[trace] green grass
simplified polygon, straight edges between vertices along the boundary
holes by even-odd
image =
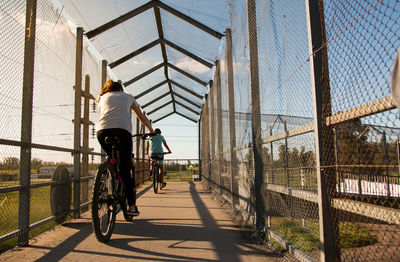
[[[0,236],[7,234],[18,229],[19,195],[19,191],[0,194]],[[30,196],[30,224],[37,222],[41,220],[52,216],[50,204],[50,186],[43,186],[45,187],[32,188]],[[52,228],[57,224],[54,222],[50,222],[29,232],[30,238],[32,238]],[[17,245],[17,238],[13,238],[0,244],[0,253],[1,253]],[[0,182],[0,187],[6,187],[15,186],[20,183],[16,181],[14,182]],[[92,193],[92,188],[89,187],[89,191],[88,196],[90,201]],[[68,220],[70,217],[67,217]]]
[[[272,226],[273,230],[297,247],[306,252],[310,252],[318,250],[320,245],[319,234],[319,225],[317,220],[306,220],[306,227],[302,227],[302,219],[296,219],[272,218]],[[339,234],[341,249],[349,249],[371,245],[376,242],[376,240],[369,230],[365,227],[360,226],[354,223],[340,222],[339,225]]]
[[[272,218],[272,227],[274,231],[297,247],[306,252],[316,251],[319,247],[319,232],[318,223],[311,223],[307,220],[307,227],[303,227],[299,219],[290,220],[282,218]]]
[[[377,241],[376,240],[369,230],[367,228],[359,226],[353,223],[341,223],[339,224],[340,234],[340,241],[342,248],[347,249],[354,248],[371,245],[375,243]]]
[[[164,180],[167,181],[192,181],[193,179],[193,171],[186,170],[184,171],[168,171],[167,169],[167,176],[164,177]]]

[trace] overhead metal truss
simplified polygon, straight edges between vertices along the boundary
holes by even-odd
[[[166,80],[163,81],[135,96],[135,100],[146,95],[164,85],[168,84],[169,92],[163,94],[143,105],[142,108],[145,108],[155,103],[168,96],[172,96],[170,101],[148,112],[148,116],[170,104],[174,107],[172,112],[154,121],[154,123],[163,119],[175,113],[193,122],[198,122],[176,110],[176,105],[178,105],[194,114],[199,115],[197,110],[201,109],[201,105],[193,101],[190,97],[184,96],[174,92],[173,86],[185,92],[202,100],[204,96],[195,91],[191,90],[180,84],[170,78],[168,68],[172,69],[177,72],[207,88],[207,85],[212,85],[212,81],[204,81],[193,75],[170,63],[167,56],[166,45],[174,49],[188,57],[209,68],[213,67],[214,63],[200,57],[194,54],[182,47],[164,38],[163,28],[161,18],[160,9],[173,15],[195,27],[220,40],[224,35],[199,22],[158,0],[151,0],[151,1],[94,29],[84,34],[90,39],[148,10],[153,8],[159,38],[128,54],[109,64],[110,68],[114,68],[146,51],[159,45],[161,49],[163,62],[136,76],[122,84],[126,87],[158,70],[163,68]],[[194,108],[176,101],[175,96],[190,104]]]

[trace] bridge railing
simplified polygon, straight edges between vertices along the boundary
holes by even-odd
[[[94,125],[98,118],[96,100],[105,81],[110,78],[117,80],[107,66],[107,62],[102,60],[89,41],[83,37],[83,29],[72,24],[63,7],[57,5],[57,1],[45,0],[43,1],[3,1],[0,10],[0,20],[2,39],[0,46],[0,74],[3,78],[0,82],[0,124],[2,128],[0,136],[0,242],[1,251],[17,244],[24,246],[29,244],[29,238],[68,217],[79,217],[81,212],[90,205],[93,174],[104,156],[97,140]],[[148,161],[144,159],[145,144],[140,140],[133,140],[135,159],[138,169],[136,182],[142,182],[146,180],[145,172],[148,168]],[[72,192],[64,195],[65,206],[60,214],[55,215],[52,209],[51,196],[54,189],[61,187]],[[145,128],[134,116],[131,121],[138,132],[146,132]],[[60,176],[55,179],[53,174],[58,166],[63,166]]]
[[[221,57],[217,63],[213,84],[202,110],[200,126],[201,168],[202,179],[208,188],[221,196],[221,200],[230,203],[234,212],[246,222],[254,225],[261,236],[265,230],[270,241],[278,242],[300,261],[391,261],[400,258],[400,242],[392,241],[399,233],[400,220],[398,186],[399,174],[399,126],[398,111],[391,95],[391,71],[399,46],[399,3],[391,1],[364,2],[328,1],[284,1],[241,0],[231,2],[231,22],[222,46]]]

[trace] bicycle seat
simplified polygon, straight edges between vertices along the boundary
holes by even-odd
[[[106,136],[104,140],[105,143],[108,144],[112,144],[116,145],[114,144],[119,144],[120,142],[119,138],[117,137],[112,137]]]
[[[151,159],[158,160],[163,160],[164,156],[164,154],[157,153],[153,153],[150,157]]]

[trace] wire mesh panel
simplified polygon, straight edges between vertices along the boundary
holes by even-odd
[[[234,63],[236,148],[240,202],[242,210],[254,214],[254,166],[252,127],[254,111],[250,103],[249,65],[254,66],[249,58],[248,35],[257,32],[258,61],[260,87],[262,147],[261,159],[264,171],[264,199],[270,239],[286,247],[296,247],[289,253],[301,260],[383,261],[399,261],[398,225],[399,137],[398,132],[399,122],[398,113],[390,96],[390,72],[396,52],[400,45],[399,14],[400,4],[396,1],[317,1],[255,1],[256,22],[248,25],[245,11],[250,1],[232,1],[230,8]],[[223,130],[229,126],[227,101],[222,98]],[[229,162],[229,140],[223,131],[223,157]],[[221,66],[222,92],[226,91],[228,70]],[[328,207],[318,198],[319,192],[328,192]],[[327,249],[321,257],[321,244],[333,243],[333,252]],[[315,85],[322,90],[322,99],[313,100]],[[322,42],[319,46],[310,46],[308,33],[312,39],[319,37]],[[321,30],[318,37],[314,31],[317,25]],[[232,169],[226,168],[226,172],[233,173]],[[319,20],[319,25],[311,24]],[[229,46],[222,45],[223,50]]]
[[[29,227],[34,229],[32,237],[48,228],[54,214],[51,208],[51,191],[53,174],[57,166],[64,165],[70,170],[67,180],[71,183],[74,135],[74,96],[76,49],[76,29],[68,18],[65,10],[54,1],[37,1],[36,9],[29,5],[31,23],[35,21],[36,31],[31,31],[32,25],[28,23],[29,30],[25,30],[26,3],[31,4],[35,1],[15,1],[3,1],[0,8],[1,38],[0,44],[1,62],[0,71],[4,79],[0,83],[0,96],[3,102],[2,130],[1,135],[0,185],[1,191],[0,205],[2,210],[0,218],[1,224],[0,241],[3,248],[16,243],[16,237],[20,237],[19,244],[27,245]],[[89,43],[83,44],[82,69],[82,89],[91,86],[94,96],[98,96],[101,85],[101,61]],[[89,143],[82,149],[87,152],[91,147],[96,153],[100,149],[93,129],[89,128],[80,136]],[[81,183],[80,198],[83,202],[90,201],[92,184],[89,179]],[[28,39],[34,37],[34,56],[24,52],[25,32]],[[95,173],[100,157],[89,156],[91,163],[87,169],[90,177]],[[29,131],[29,95],[32,91],[32,132]],[[88,112],[92,121],[98,121],[96,107],[90,104]],[[26,82],[27,72],[32,73],[33,77],[32,83]],[[30,65],[26,62],[26,58],[31,56],[34,62]],[[78,119],[75,121],[88,123],[90,119]],[[83,97],[82,100],[82,118],[87,117],[83,112]],[[85,80],[85,75],[89,76],[90,82]],[[73,206],[67,206],[68,212]],[[89,90],[85,97],[90,97]]]
[[[398,240],[399,227],[396,221],[388,221],[389,217],[398,217],[398,197],[397,192],[398,178],[397,129],[399,125],[398,113],[382,103],[382,99],[390,95],[390,72],[394,56],[400,44],[399,31],[400,7],[398,1],[378,1],[348,2],[324,1],[324,12],[329,73],[329,83],[325,83],[331,94],[331,106],[333,116],[338,116],[338,120],[333,127],[336,141],[336,156],[332,154],[332,161],[337,165],[335,184],[328,185],[334,209],[334,219],[338,221],[338,228],[336,238],[341,251],[341,260],[346,261],[395,261],[400,259],[400,248]],[[348,118],[340,116],[340,112],[362,107],[372,109],[374,104],[379,104],[384,107],[383,113],[372,110],[368,116],[357,110]]]

